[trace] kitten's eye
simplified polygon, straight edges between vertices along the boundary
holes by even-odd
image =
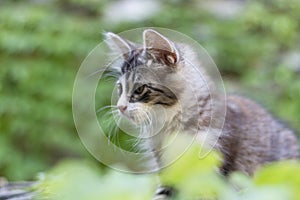
[[[134,95],[135,94],[139,95],[142,94],[145,89],[145,85],[143,85],[139,87],[134,91]]]
[[[117,86],[118,94],[120,97],[123,91],[122,88],[122,84],[118,83]]]

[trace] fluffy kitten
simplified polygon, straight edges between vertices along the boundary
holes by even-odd
[[[226,111],[224,127],[221,119],[211,117],[212,115],[216,116],[223,111],[221,106],[225,103],[215,92],[213,83],[202,69],[195,68],[200,62],[191,48],[187,45],[174,42],[152,29],[148,29],[143,32],[144,45],[138,45],[128,41],[113,33],[106,33],[106,41],[113,52],[121,56],[121,63],[114,67],[120,74],[117,84],[119,89],[119,99],[117,105],[121,114],[130,119],[134,124],[149,120],[151,111],[155,113],[163,110],[165,114],[163,118],[161,114],[156,115],[158,121],[164,121],[164,124],[157,135],[153,136],[153,141],[150,145],[151,150],[160,149],[162,137],[166,137],[176,130],[193,134],[198,133],[200,139],[205,145],[212,146],[221,152],[224,158],[221,170],[225,175],[233,171],[238,170],[250,175],[261,165],[272,161],[298,158],[298,145],[297,140],[293,132],[274,119],[267,111],[252,101],[241,96],[231,95],[227,96],[225,107]],[[209,128],[216,131],[206,132]],[[159,161],[155,166],[159,168]],[[200,78],[199,73],[205,77]]]

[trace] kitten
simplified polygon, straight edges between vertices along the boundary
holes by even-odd
[[[164,110],[165,116],[160,120],[161,114],[157,114],[157,121],[164,121],[163,127],[158,131],[163,134],[155,135],[149,148],[153,150],[161,148],[161,137],[167,137],[176,130],[192,134],[199,133],[200,140],[204,141],[205,145],[212,146],[223,154],[223,163],[220,169],[224,175],[237,170],[252,175],[259,166],[272,161],[298,158],[298,143],[295,134],[276,120],[264,109],[254,102],[241,96],[229,95],[226,100],[226,113],[224,127],[221,119],[212,119],[212,115],[218,116],[218,112],[222,112],[222,101],[213,90],[214,84],[206,75],[205,71],[200,72],[205,78],[199,78],[199,70],[195,68],[200,62],[191,48],[187,45],[174,42],[152,29],[148,29],[143,32],[144,45],[138,45],[124,39],[113,33],[106,33],[106,41],[111,50],[117,54],[121,55],[121,63],[114,67],[120,74],[117,84],[119,92],[119,99],[117,105],[121,114],[127,117],[134,123],[141,123],[151,117],[149,113]],[[212,131],[204,131],[212,126]],[[159,169],[159,160],[155,165]],[[217,134],[219,130],[222,134]],[[158,157],[161,155],[153,155]]]

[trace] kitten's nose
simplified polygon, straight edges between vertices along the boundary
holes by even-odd
[[[120,105],[122,106],[118,106],[118,108],[122,113],[126,111],[125,110],[127,109],[127,106]]]

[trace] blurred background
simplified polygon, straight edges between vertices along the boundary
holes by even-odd
[[[198,0],[144,0],[40,0],[1,0],[0,5],[0,176],[13,180],[33,179],[38,172],[50,170],[55,164],[70,158],[96,162],[87,152],[78,138],[72,115],[72,92],[74,79],[82,61],[91,50],[102,41],[103,31],[119,32],[140,27],[162,27],[172,29],[183,33],[198,41],[208,52],[216,63],[224,80],[227,92],[235,92],[256,100],[294,129],[296,133],[300,133],[300,0],[212,0],[208,1]],[[98,106],[110,103],[108,98],[101,98]]]

